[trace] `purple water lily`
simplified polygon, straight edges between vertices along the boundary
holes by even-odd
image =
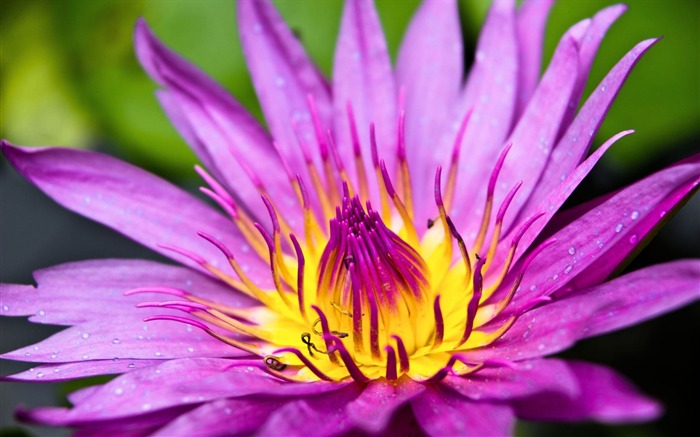
[[[157,98],[207,169],[196,167],[206,185],[201,190],[221,211],[153,175],[106,155],[59,148],[28,149],[2,143],[3,153],[19,173],[65,207],[108,226],[183,265],[176,266],[141,260],[97,260],[66,264],[35,272],[37,286],[1,285],[1,314],[69,327],[41,342],[3,355],[5,359],[42,363],[27,371],[3,378],[12,381],[61,381],[97,375],[119,375],[106,384],[84,388],[70,395],[71,408],[50,407],[18,412],[28,422],[77,428],[79,435],[332,435],[349,434],[508,435],[516,419],[591,420],[614,423],[654,419],[661,408],[612,370],[595,364],[547,358],[579,340],[617,330],[699,299],[700,261],[683,259],[607,279],[700,183],[700,155],[695,155],[623,189],[561,213],[562,204],[611,145],[632,131],[616,134],[588,157],[595,132],[631,69],[656,40],[642,41],[623,57],[576,112],[595,52],[606,31],[625,8],[615,5],[573,26],[562,38],[546,71],[539,77],[543,31],[551,1],[496,1],[488,14],[471,69],[464,85],[461,38],[455,1],[424,1],[409,26],[394,69],[391,65],[376,12],[370,0],[346,2],[331,83],[322,76],[268,1],[238,0],[237,13],[243,47],[269,129],[267,133],[224,89],[162,44],[141,20],[136,26],[136,54],[147,72],[161,85]]]

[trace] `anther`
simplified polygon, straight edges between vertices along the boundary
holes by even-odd
[[[273,370],[280,371],[284,370],[287,366],[287,365],[283,363],[276,357],[272,355],[269,355],[264,358],[264,362],[267,367]]]

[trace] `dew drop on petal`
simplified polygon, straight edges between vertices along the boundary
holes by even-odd
[[[143,411],[147,411],[151,409],[151,404],[147,403],[144,403],[141,408]]]
[[[188,352],[192,353],[194,352],[194,348],[190,347],[188,347],[187,350]]]
[[[81,358],[84,360],[87,360],[89,358],[87,354],[85,356],[84,354]]]
[[[90,334],[88,333],[84,333],[80,336],[84,339],[88,339],[90,336]]]
[[[133,363],[131,363],[126,366],[129,368],[135,368],[135,364]]]
[[[632,245],[633,244],[637,243],[638,239],[638,236],[636,234],[632,234],[634,235],[630,236],[629,241]]]
[[[51,360],[52,359],[56,359],[57,357],[58,356],[54,353],[55,354],[50,355]]]
[[[3,305],[2,307],[3,311],[9,311],[9,306],[7,305]]]
[[[41,378],[45,375],[41,372],[40,372],[36,374],[36,378]]]
[[[571,255],[575,255],[576,251],[576,250],[572,245],[570,248],[569,246],[568,253]]]
[[[564,274],[568,274],[572,271],[573,267],[572,265],[567,265],[564,271]]]
[[[40,316],[44,316],[46,314],[44,310],[39,310],[37,314]]]
[[[114,392],[117,395],[122,395],[123,393],[123,389],[119,387],[115,389]]]
[[[636,220],[640,215],[639,211],[636,211],[636,210],[631,213],[630,217],[632,220]]]
[[[112,341],[113,344],[117,344],[121,343],[120,339],[116,338],[115,337]]]
[[[55,368],[54,371],[54,373],[59,373],[61,369],[59,368]]]
[[[159,357],[162,356],[162,353],[158,351],[157,352],[156,350],[155,355]]]
[[[618,224],[615,228],[615,232],[618,233],[620,233],[622,230],[624,226],[622,223],[618,223]]]

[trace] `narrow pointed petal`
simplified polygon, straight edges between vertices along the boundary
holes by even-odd
[[[59,332],[41,342],[1,355],[3,359],[19,360],[29,362],[57,363],[76,362],[85,362],[93,360],[132,359],[169,359],[198,356],[205,357],[231,357],[250,356],[250,354],[235,349],[199,330],[183,324],[175,324],[170,321],[154,321],[144,322],[143,318],[149,314],[145,312],[136,312],[136,307],[132,316],[119,316],[86,322]],[[153,310],[160,314],[182,315],[174,310]]]
[[[563,361],[537,359],[518,363],[511,367],[486,368],[466,377],[448,375],[441,383],[447,387],[474,401],[481,401],[486,400],[501,401],[534,395],[540,392],[560,393],[569,396],[578,392],[579,388],[578,381]]]
[[[100,375],[106,375],[121,374],[156,365],[162,362],[158,360],[128,359],[113,358],[108,360],[98,360],[62,363],[41,365],[19,373],[7,376],[0,377],[0,381],[54,382],[55,381],[66,381]]]
[[[628,381],[612,370],[605,367],[583,362],[570,361],[566,363],[579,381],[580,391],[575,394],[568,396],[557,393],[542,392],[531,397],[517,401],[513,404],[517,417],[528,420],[547,420],[568,421],[591,420],[612,424],[646,421],[652,420],[660,416],[662,410],[659,404],[642,394]]]
[[[689,260],[657,265],[633,272],[601,285],[576,292],[532,310],[520,316],[507,333],[492,345],[489,351],[475,351],[473,356],[478,358],[525,359],[555,353],[570,346],[580,339],[617,330],[673,310],[700,298],[700,266],[698,260]]]
[[[435,158],[444,168],[448,168],[452,145],[461,120],[468,109],[473,111],[462,143],[459,162],[459,174],[457,185],[461,188],[456,192],[454,204],[460,206],[453,211],[452,218],[458,227],[473,220],[475,216],[467,215],[474,210],[469,208],[478,203],[471,203],[492,170],[491,166],[475,165],[477,163],[495,162],[512,124],[516,103],[518,66],[514,2],[509,0],[493,2],[480,35],[475,58],[461,99],[454,109],[451,137],[435,149]],[[482,206],[484,193],[477,202]]]
[[[556,241],[541,252],[531,264],[522,281],[520,293],[516,294],[515,305],[536,297],[556,292],[560,294],[566,289],[576,289],[598,284],[608,277],[646,238],[652,236],[654,229],[695,191],[700,183],[700,153],[652,175],[620,191],[603,203],[572,222],[553,236]]]
[[[385,430],[395,412],[412,399],[417,396],[424,390],[425,386],[414,382],[407,378],[403,378],[396,385],[383,379],[371,381],[359,397],[349,403],[346,408],[348,416],[355,426],[368,433],[375,434]],[[381,408],[376,407],[381,404]]]
[[[519,219],[523,220],[535,213],[542,202],[573,170],[584,158],[587,153],[604,118],[618,93],[632,69],[641,58],[659,39],[649,39],[638,44],[619,61],[609,72],[586,102],[553,150],[542,177],[521,211]],[[547,221],[543,219],[538,222],[528,234],[538,233]],[[528,247],[524,242],[522,247]]]
[[[406,153],[412,178],[417,212],[426,211],[433,206],[430,194],[431,184],[427,183],[434,175],[434,170],[426,164],[431,157],[434,142],[441,138],[450,120],[451,113],[460,92],[463,73],[463,53],[462,40],[457,3],[453,0],[445,1],[424,1],[414,16],[403,40],[398,56],[396,74],[398,87],[404,91],[406,118]],[[423,223],[428,215],[415,221]]]
[[[310,144],[316,144],[312,118],[309,109],[307,96],[313,96],[321,123],[326,129],[330,128],[331,106],[329,87],[319,71],[309,58],[304,49],[269,1],[240,0],[237,4],[237,18],[241,41],[248,67],[262,108],[273,138],[278,144],[284,158],[292,169],[305,168],[304,159],[299,151],[293,123],[296,123],[303,138]],[[316,162],[320,165],[320,159],[316,156]]]
[[[241,166],[239,159],[259,174],[266,174],[266,185],[272,198],[293,197],[282,164],[265,131],[251,115],[221,86],[194,66],[183,59],[157,39],[143,19],[137,22],[135,33],[136,54],[143,67],[156,82],[166,89],[158,92],[159,101],[174,125],[205,165],[219,181],[231,189],[257,214],[264,213],[264,207],[260,201],[258,192]]]
[[[598,48],[609,28],[627,9],[626,5],[618,4],[609,7],[600,11],[593,17],[580,46],[579,53],[579,67],[576,84],[566,113],[562,122],[562,128],[566,128],[574,117],[580,98],[585,86],[587,78],[596,55]]]
[[[180,416],[152,434],[153,436],[172,437],[178,436],[187,437],[195,435],[199,437],[214,436],[227,436],[252,435],[265,421],[272,412],[277,410],[285,404],[283,400],[273,398],[268,400],[240,399],[223,399],[204,404]]]
[[[525,0],[517,11],[516,22],[519,61],[518,76],[518,87],[516,117],[522,114],[536,88],[541,70],[542,54],[546,21],[554,0]]]
[[[99,153],[59,148],[39,148],[25,149],[3,142],[2,151],[12,165],[23,177],[31,182],[64,207],[112,228],[157,252],[199,269],[199,265],[159,246],[165,244],[179,247],[198,254],[214,265],[220,265],[224,261],[217,249],[197,235],[198,230],[216,236],[229,247],[242,247],[247,242],[231,222],[203,202],[171,184],[145,171],[111,157]],[[250,257],[244,260],[250,269],[249,275],[269,283],[269,268],[257,258]]]
[[[563,118],[576,83],[579,66],[578,55],[578,47],[581,31],[585,26],[585,21],[571,28],[562,38],[544,75],[523,114],[509,138],[508,142],[513,144],[505,161],[494,200],[498,205],[510,188],[520,181],[524,181],[522,187],[512,202],[505,219],[505,228],[509,229],[518,212],[536,185],[541,174],[544,169],[556,140]]]
[[[0,284],[0,300],[3,310],[1,314],[11,316],[32,316],[29,321],[60,325],[74,325],[90,321],[98,321],[117,316],[133,316],[143,318],[161,310],[155,309],[136,309],[136,304],[148,300],[170,300],[171,296],[152,294],[124,296],[125,292],[132,289],[149,286],[172,287],[188,293],[195,293],[200,297],[233,307],[248,307],[254,302],[242,294],[233,292],[230,287],[190,269],[167,265],[151,261],[114,259],[110,260],[96,260],[68,263],[36,271],[34,275],[38,287],[20,285]]]
[[[352,429],[352,423],[348,418],[344,406],[358,397],[362,391],[362,386],[358,384],[352,384],[345,387],[323,395],[296,400],[287,403],[272,414],[263,427],[258,431],[258,435],[311,435],[322,437],[342,434]]]
[[[468,437],[497,436],[512,435],[515,422],[515,418],[509,406],[501,404],[485,402],[473,402],[450,390],[439,385],[428,386],[420,396],[411,402],[414,413],[420,426],[427,434],[439,436],[456,435]]]
[[[371,122],[375,124],[379,156],[385,161],[389,174],[393,175],[396,157],[397,143],[396,134],[398,97],[391,64],[379,18],[372,0],[358,0],[345,2],[340,31],[336,48],[333,69],[334,130],[340,154],[345,163],[352,162],[352,145],[346,106],[349,101],[353,109],[360,139],[361,149],[366,163],[371,155],[371,151],[368,128]],[[366,168],[367,174],[371,174],[371,168]]]

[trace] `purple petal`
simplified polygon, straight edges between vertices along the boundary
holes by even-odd
[[[257,429],[261,426],[272,412],[281,408],[284,404],[283,400],[271,398],[266,400],[250,399],[222,399],[204,404],[180,416],[153,434],[155,436],[171,437],[180,436],[187,437],[195,435],[200,437],[215,436],[253,435]]]
[[[369,124],[375,122],[379,157],[385,161],[389,174],[393,175],[396,157],[397,137],[397,93],[391,64],[380,22],[372,0],[359,0],[345,2],[340,31],[336,48],[333,69],[334,131],[343,161],[347,163],[353,162],[351,134],[346,106],[349,101],[352,106],[359,135],[361,148],[365,163],[370,163],[371,151],[369,137]],[[372,175],[372,168],[366,168],[366,174]]]
[[[563,36],[543,77],[508,141],[513,144],[504,163],[494,201],[497,206],[518,181],[523,181],[522,187],[512,201],[506,216],[505,229],[509,229],[514,218],[534,188],[547,162],[576,82],[579,67],[578,54],[579,33],[586,26],[584,21],[573,27]]]
[[[384,379],[375,380],[369,383],[360,395],[348,404],[346,409],[349,419],[359,428],[368,433],[374,434],[385,430],[391,419],[393,414],[405,404],[423,391],[426,386],[414,382],[407,378],[403,378],[397,383],[391,383]]]
[[[503,401],[528,396],[542,392],[562,393],[566,395],[574,394],[579,390],[578,382],[564,362],[557,360],[546,360],[538,359],[518,363],[513,367],[486,368],[466,377],[450,375],[442,381],[442,384],[466,397],[475,401],[492,400]]]
[[[273,137],[289,167],[298,170],[306,167],[293,127],[296,122],[302,136],[308,144],[316,144],[313,123],[307,99],[309,95],[313,97],[324,131],[330,128],[331,106],[329,86],[311,61],[301,45],[269,1],[242,0],[237,3],[237,19],[243,50],[261,106]],[[321,162],[315,153],[317,165]]]
[[[196,263],[158,245],[166,244],[185,249],[198,255],[214,265],[220,265],[225,261],[218,249],[198,236],[199,231],[215,236],[232,249],[247,245],[246,241],[233,223],[201,201],[171,184],[143,170],[108,156],[92,152],[60,148],[20,148],[3,141],[2,151],[13,166],[19,173],[64,207],[108,226],[158,252],[199,269]],[[259,286],[265,287],[271,284],[268,266],[256,257],[242,257],[249,275],[257,280]]]
[[[154,80],[167,89],[158,92],[158,98],[174,125],[214,176],[243,200],[258,217],[267,215],[259,193],[239,161],[258,174],[266,174],[265,182],[267,190],[274,200],[294,196],[282,164],[265,131],[249,113],[220,85],[172,51],[157,39],[143,19],[137,22],[135,33],[136,54],[144,68]]]
[[[581,42],[579,50],[579,67],[576,85],[572,94],[569,106],[567,112],[562,121],[562,127],[568,126],[575,113],[589,73],[592,64],[599,46],[608,29],[627,8],[625,5],[618,4],[611,6],[600,11],[592,18],[589,26]]]
[[[569,294],[561,299],[534,309],[520,316],[510,329],[487,350],[470,352],[476,359],[497,357],[501,359],[520,360],[554,353],[569,347],[577,340],[626,327],[670,311],[700,298],[700,265],[696,259],[657,265],[628,274],[599,286]]]
[[[524,276],[520,293],[516,294],[515,305],[535,297],[563,291],[564,288],[571,289],[581,288],[600,283],[613,272],[632,251],[647,237],[666,215],[690,196],[700,182],[700,153],[652,175],[620,191],[602,204],[583,215],[553,236],[556,241],[545,249],[532,262]]]
[[[134,308],[140,302],[158,300],[172,300],[171,296],[151,294],[124,296],[124,292],[135,288],[151,286],[172,287],[231,307],[247,307],[252,305],[253,301],[240,293],[235,292],[227,285],[187,268],[166,265],[151,261],[116,260],[97,260],[69,263],[34,272],[38,287],[20,285],[0,284],[0,300],[4,316],[31,316],[30,322],[64,325],[74,325],[90,321],[97,321],[116,316],[136,316],[143,318],[158,310]]]
[[[459,123],[468,109],[473,110],[461,147],[459,159],[459,176],[456,185],[461,188],[456,190],[454,204],[461,206],[452,210],[452,218],[459,227],[471,222],[481,220],[470,214],[475,210],[469,208],[479,203],[472,203],[492,170],[489,165],[477,165],[473,163],[490,163],[495,162],[512,124],[517,93],[517,44],[516,40],[514,2],[509,0],[493,2],[480,35],[475,58],[460,102],[455,109],[453,129],[450,139],[435,149],[435,158],[444,168],[448,168],[451,154],[451,149]],[[482,204],[485,193],[481,193],[480,204]]]
[[[249,356],[249,354],[232,347],[191,326],[170,321],[154,321],[144,322],[142,318],[155,313],[137,312],[135,308],[133,315],[115,315],[114,317],[94,320],[66,329],[38,343],[1,355],[2,358],[29,362],[60,363],[73,362],[88,362],[94,360],[108,360],[141,359],[154,360],[187,357],[230,357]],[[170,310],[152,309],[159,314],[181,315],[181,313]]]
[[[658,403],[639,393],[632,384],[612,370],[602,366],[581,362],[570,361],[566,363],[579,382],[580,390],[577,394],[567,396],[561,393],[542,392],[531,397],[520,400],[513,403],[517,416],[524,419],[533,420],[552,420],[567,421],[594,420],[607,423],[624,423],[653,420],[661,415],[661,408]]]
[[[287,383],[269,375],[257,367],[261,365],[260,361],[240,361],[224,359],[200,358],[167,361],[160,365],[124,374],[98,388],[87,396],[82,396],[73,409],[52,409],[50,418],[41,419],[41,409],[34,414],[40,420],[49,420],[55,424],[71,425],[96,423],[187,405],[194,405],[209,401],[231,397],[239,397],[258,393],[279,396],[294,396],[340,389],[347,385],[341,384],[318,383],[312,384]]]
[[[443,134],[460,91],[463,73],[463,57],[462,38],[456,1],[452,0],[446,1],[424,1],[412,19],[401,46],[397,62],[397,84],[403,91],[406,115],[406,153],[411,173],[416,213],[424,213],[424,217],[419,217],[415,220],[420,223],[427,220],[428,211],[433,211],[434,201],[431,195],[432,184],[428,182],[434,178],[434,168],[426,164],[432,157],[433,145]]]
[[[343,434],[352,428],[353,424],[349,419],[344,406],[356,399],[362,393],[362,386],[358,384],[351,384],[341,389],[319,396],[309,397],[289,402],[273,413],[257,434],[262,436],[267,435],[311,435],[320,437]]]
[[[141,360],[121,359],[120,358],[108,360],[95,360],[84,362],[75,362],[41,365],[19,373],[10,376],[0,377],[1,381],[53,382],[56,381],[64,381],[100,375],[122,374],[161,363],[159,360]]]
[[[616,64],[597,87],[595,92],[590,96],[574,120],[553,150],[544,173],[520,213],[520,219],[526,219],[538,211],[545,198],[570,174],[583,159],[590,147],[603,119],[629,74],[643,54],[659,40],[651,39],[639,43]],[[522,247],[527,247],[528,235],[538,234],[548,220],[542,218],[533,227],[524,238]]]
[[[525,0],[517,11],[516,22],[519,61],[518,76],[518,88],[516,118],[521,115],[538,84],[542,60],[542,52],[544,41],[544,34],[547,18],[554,0]]]
[[[429,386],[420,396],[411,402],[414,413],[422,429],[429,435],[444,436],[499,436],[512,435],[515,422],[515,418],[509,406],[501,404],[485,402],[473,402],[448,389],[438,385]]]

